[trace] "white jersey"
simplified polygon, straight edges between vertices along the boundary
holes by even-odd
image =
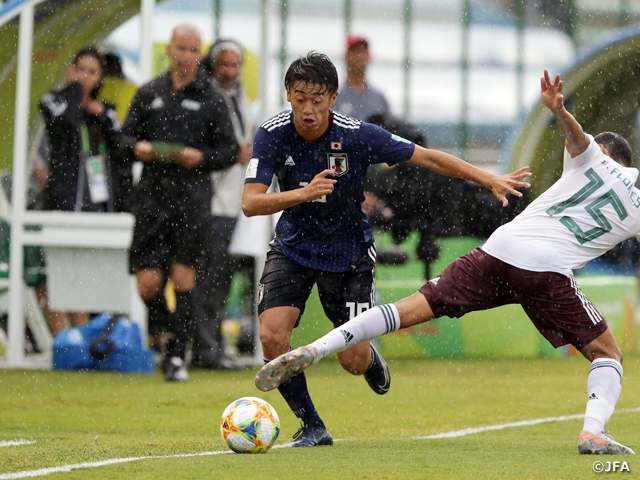
[[[552,271],[572,277],[572,271],[582,267],[589,261],[598,257],[628,238],[640,236],[640,191],[634,186],[639,174],[637,169],[624,167],[602,153],[592,136],[588,135],[590,143],[583,153],[573,159],[565,149],[562,176],[557,182],[535,200],[511,222],[498,228],[481,248],[488,254],[518,268],[539,272]]]

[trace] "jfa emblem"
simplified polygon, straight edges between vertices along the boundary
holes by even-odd
[[[334,171],[336,177],[343,175],[348,172],[349,168],[347,154],[341,153],[328,153],[328,168]]]

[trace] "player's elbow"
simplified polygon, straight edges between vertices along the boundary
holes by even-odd
[[[247,199],[243,198],[242,200],[241,207],[243,212],[246,217],[250,217],[258,215],[260,213],[258,213],[254,204],[250,199]]]

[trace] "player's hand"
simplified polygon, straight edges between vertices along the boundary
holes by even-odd
[[[191,169],[195,168],[201,164],[203,160],[203,153],[199,150],[192,147],[185,147],[185,148],[176,152],[172,152],[170,155],[170,159],[176,164],[181,167],[187,169]]]
[[[491,190],[496,198],[501,201],[503,207],[508,206],[507,194],[511,194],[517,197],[521,197],[522,193],[514,189],[517,187],[530,188],[530,183],[521,180],[532,175],[528,170],[529,166],[525,166],[514,172],[505,175],[497,176],[493,179],[491,186]]]
[[[134,154],[137,160],[146,163],[154,161],[157,157],[156,153],[153,149],[151,143],[145,140],[137,142],[134,146]]]
[[[548,107],[553,112],[561,110],[564,106],[563,93],[562,95],[563,83],[560,79],[560,75],[557,73],[553,84],[547,70],[545,68],[543,77],[541,77],[541,99],[544,105]]]
[[[306,199],[305,201],[312,201],[318,199],[323,196],[332,193],[334,189],[334,185],[337,183],[337,179],[332,178],[335,174],[334,170],[325,169],[314,177],[312,181],[303,187]]]

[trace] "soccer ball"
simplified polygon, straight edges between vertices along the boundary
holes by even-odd
[[[220,422],[221,435],[231,450],[237,453],[265,453],[276,441],[280,432],[280,420],[275,410],[268,402],[256,397],[243,397],[233,402],[224,410]]]

